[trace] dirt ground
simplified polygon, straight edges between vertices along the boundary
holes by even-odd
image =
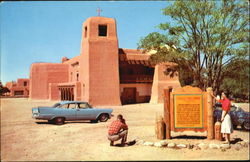
[[[20,99],[1,99],[1,161],[87,161],[104,161],[146,160],[249,160],[249,147],[244,147],[237,151],[232,148],[225,151],[218,149],[212,149],[198,150],[185,148],[181,149],[159,148],[150,146],[136,145],[124,147],[113,147],[109,146],[109,142],[106,137],[108,125],[115,119],[114,117],[103,123],[91,123],[88,121],[72,122],[68,122],[64,125],[60,126],[49,124],[45,121],[38,121],[39,123],[32,119],[31,108],[38,106],[50,106],[56,102],[42,101],[31,101],[19,98]],[[128,142],[137,138],[146,141],[154,142],[158,141],[155,136],[155,118],[157,113],[163,113],[163,104],[152,104],[147,103],[141,104],[109,107],[113,108],[115,117],[119,113],[123,114],[129,127]],[[218,141],[205,139],[206,133],[184,132],[180,133],[172,133],[173,139],[166,141],[178,144],[213,143],[218,143]],[[232,134],[231,139],[249,140],[249,132],[238,129]],[[249,104],[240,104],[245,110],[249,111]]]

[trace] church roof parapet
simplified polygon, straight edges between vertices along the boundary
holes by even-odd
[[[149,60],[149,59],[151,55],[152,54],[145,53],[141,50],[135,49],[125,49],[119,48],[119,59],[120,61],[124,61],[128,63],[129,64],[140,64],[146,66],[152,67],[154,66]]]

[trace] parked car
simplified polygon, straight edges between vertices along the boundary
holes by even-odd
[[[250,131],[250,113],[245,111],[241,108],[236,105],[232,104],[231,106],[229,116],[230,114],[231,119],[234,129],[238,128],[237,127],[237,126],[241,126],[242,129]],[[222,112],[222,108],[221,103],[216,103],[214,107],[214,121],[216,122],[218,119],[220,122]]]
[[[113,109],[106,109],[94,108],[90,106],[87,102],[71,101],[63,101],[65,102],[61,102],[57,103],[51,107],[42,107],[32,108],[32,117],[36,119],[46,120],[50,123],[54,123],[59,125],[64,124],[65,121],[82,120],[89,120],[92,122],[96,122],[100,121],[101,122],[105,122],[109,119],[110,119],[112,115]]]

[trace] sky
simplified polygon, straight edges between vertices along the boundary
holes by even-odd
[[[22,1],[12,1],[8,2],[0,2],[0,24],[1,76],[1,80],[3,84],[9,81],[15,81],[19,78],[29,78],[29,70],[32,63],[41,62],[59,63],[64,55],[69,58],[72,58],[80,54],[80,47],[82,31],[82,24],[87,18],[99,15],[96,10],[99,7],[102,11],[101,16],[113,18],[116,19],[119,48],[136,49],[139,40],[152,32],[160,32],[156,25],[169,21],[169,18],[162,14],[162,9],[173,2],[159,1],[72,1],[32,1],[28,2]]]

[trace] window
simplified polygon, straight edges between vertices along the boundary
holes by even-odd
[[[77,76],[76,80],[79,81],[79,73],[77,73],[76,78]]]
[[[27,86],[27,82],[24,82],[23,85],[26,86]]]
[[[78,104],[78,108],[84,109],[82,108],[88,108],[89,106],[85,103],[80,103]]]
[[[74,104],[69,104],[69,107],[67,108],[75,109],[76,107],[76,105]]]
[[[99,33],[99,36],[107,36],[107,25],[99,25],[98,27],[99,31],[98,29]]]
[[[24,95],[24,92],[22,91],[14,91],[14,96],[23,95]]]
[[[65,104],[63,105],[58,106],[61,108],[68,108],[68,104]]]
[[[76,107],[77,106],[73,103],[69,104],[65,104],[58,106],[61,108],[75,109]]]
[[[85,27],[85,33],[84,31],[85,35],[85,39],[87,36],[87,27]]]

